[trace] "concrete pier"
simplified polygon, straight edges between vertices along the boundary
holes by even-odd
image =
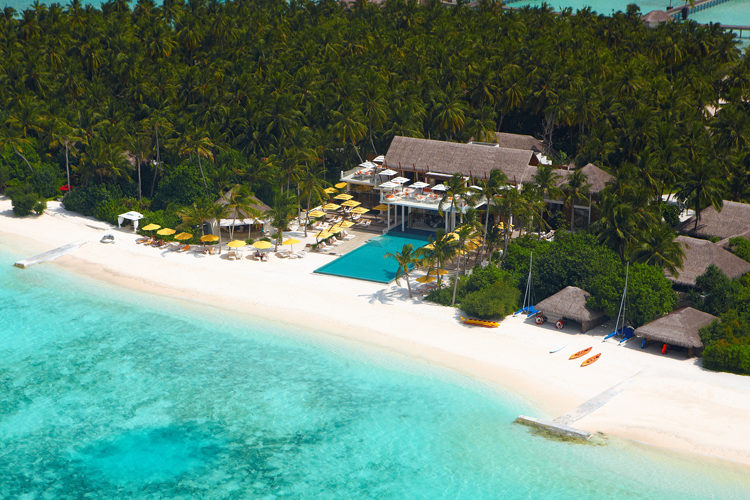
[[[37,264],[53,260],[59,257],[67,254],[81,247],[87,241],[77,242],[68,244],[42,253],[29,258],[17,261],[14,265],[20,268],[26,268],[31,266]]]
[[[588,441],[592,436],[589,432],[573,428],[563,424],[552,421],[549,421],[527,416],[521,415],[516,418],[515,422],[524,425],[549,432],[564,437]]]

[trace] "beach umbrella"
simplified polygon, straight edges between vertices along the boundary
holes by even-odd
[[[326,230],[318,233],[316,236],[317,239],[326,239],[335,234],[327,230]]]
[[[347,185],[347,183],[345,182],[340,182],[336,184],[335,183],[335,188],[342,189],[346,187]]]
[[[336,234],[342,231],[345,228],[339,227],[341,226],[337,226],[332,228],[328,231],[332,234]]]
[[[309,217],[316,218],[322,217],[326,214],[322,211],[318,210],[314,210],[308,213],[308,215]]]
[[[162,226],[152,223],[143,227],[142,229],[146,231],[152,231],[162,228],[160,227]]]
[[[354,222],[348,221],[343,221],[337,225],[343,228],[348,228],[353,226],[354,224]]]
[[[324,189],[324,191],[325,193],[330,194],[336,193],[338,191],[335,188],[331,187]]]
[[[450,274],[450,272],[446,270],[442,269],[433,269],[427,274],[430,275],[434,276],[437,275],[446,275]]]
[[[254,242],[252,246],[257,249],[267,249],[272,247],[273,245],[272,243],[264,240],[259,240],[261,241]]]
[[[370,210],[366,208],[362,207],[357,207],[352,210],[352,213],[361,214],[363,214],[369,212]]]
[[[353,198],[353,196],[345,193],[341,193],[334,197],[334,199],[341,200],[349,200]]]
[[[340,207],[341,206],[333,203],[329,203],[321,207],[325,210],[328,210],[333,211],[338,210]]]
[[[344,202],[343,201],[342,206],[351,207],[356,207],[359,205],[361,205],[361,202],[356,201],[352,200],[348,200]]]
[[[417,282],[424,283],[430,283],[436,281],[435,277],[431,275],[426,275],[416,279]]]
[[[434,250],[434,246],[431,242],[430,244],[424,245],[423,248],[430,250]]]
[[[168,228],[164,228],[159,230],[158,230],[156,234],[163,236],[169,236],[174,234],[177,232],[173,229]]]
[[[246,244],[247,243],[241,240],[233,240],[227,244],[228,247],[233,248],[240,248],[245,246]]]
[[[384,211],[388,210],[388,206],[384,204],[379,204],[373,208],[373,210]]]
[[[64,185],[59,187],[59,190],[62,191],[70,191],[71,187],[67,184]]]
[[[217,235],[207,234],[209,235],[205,235],[200,238],[200,241],[205,243],[208,242],[216,242],[220,239]]]
[[[174,237],[174,239],[179,240],[187,240],[193,237],[191,233],[184,232],[181,232]]]
[[[282,245],[290,245],[293,252],[293,245],[296,244],[300,243],[300,240],[294,239],[295,238],[290,238],[285,241],[282,242]]]

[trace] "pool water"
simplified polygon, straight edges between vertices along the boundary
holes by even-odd
[[[384,235],[373,238],[360,247],[315,270],[316,273],[346,277],[382,283],[388,283],[396,277],[398,265],[394,258],[385,258],[386,253],[401,252],[405,244],[412,244],[415,250],[429,243],[429,232],[411,232],[391,231]]]

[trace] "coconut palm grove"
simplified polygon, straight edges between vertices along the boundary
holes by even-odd
[[[474,262],[433,239],[442,260],[456,259],[461,271],[483,261],[491,267],[468,278],[449,279],[428,298],[446,304],[465,304],[478,313],[499,302],[490,313],[517,307],[522,293],[508,293],[498,282],[524,290],[530,250],[534,248],[553,279],[536,283],[540,299],[571,283],[591,288],[593,301],[611,315],[616,313],[627,262],[636,276],[633,320],[641,325],[686,303],[728,320],[705,330],[706,366],[750,374],[750,278],[731,279],[713,268],[691,288],[668,282],[663,271],[681,269],[685,253],[676,238],[682,209],[693,210],[696,230],[703,209],[720,210],[726,201],[750,204],[750,57],[721,26],[678,21],[647,28],[636,5],[608,17],[589,10],[554,12],[549,7],[505,9],[500,2],[482,1],[475,5],[391,0],[382,3],[280,0],[111,1],[96,8],[74,0],[64,5],[38,3],[22,13],[5,7],[0,19],[0,186],[20,216],[43,211],[46,200],[64,195],[65,207],[113,223],[119,213],[137,209],[147,221],[173,228],[185,220],[210,220],[215,200],[230,189],[269,204],[274,227],[282,230],[299,209],[319,205],[344,170],[386,152],[395,136],[455,142],[493,142],[496,131],[535,136],[553,165],[540,168],[533,184],[521,190],[497,190],[497,198],[464,222],[483,229],[482,257]],[[614,176],[597,198],[593,219],[586,228],[571,228],[574,204],[588,197],[587,179],[576,173],[560,183],[553,171],[561,166],[574,169],[591,163]],[[512,217],[517,232],[514,238],[487,227]],[[563,210],[555,218],[544,202],[553,196],[563,201]],[[552,228],[559,232],[553,243],[523,233],[542,233]],[[746,248],[745,240],[736,240],[729,250]],[[400,274],[408,274],[409,264],[399,260]],[[460,243],[472,236],[458,228]],[[606,263],[593,270],[590,259]]]

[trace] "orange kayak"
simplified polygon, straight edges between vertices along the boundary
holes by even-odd
[[[592,349],[592,347],[588,347],[588,348],[582,350],[575,353],[571,355],[569,359],[571,360],[579,358],[589,353]]]
[[[599,359],[601,355],[601,353],[599,353],[595,355],[590,357],[584,361],[581,365],[581,367],[584,367],[589,365],[593,363]]]
[[[499,326],[499,322],[483,320],[467,318],[461,317],[461,321],[466,324],[486,327],[491,328],[496,328]]]

